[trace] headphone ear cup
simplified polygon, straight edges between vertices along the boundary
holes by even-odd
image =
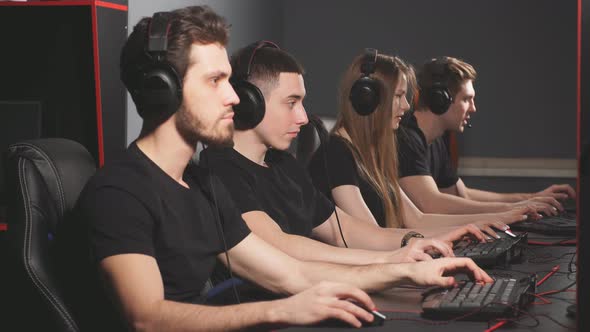
[[[158,115],[158,119],[166,120],[171,116],[179,109],[182,99],[182,89],[180,81],[174,69],[168,65],[160,63],[154,65],[146,71],[140,80],[137,92],[138,96],[140,114],[143,118],[146,114]]]
[[[355,81],[350,91],[349,99],[355,111],[362,116],[366,116],[374,112],[379,104],[380,96],[379,81],[369,77],[365,76]]]
[[[236,129],[241,130],[247,130],[255,127],[263,120],[265,113],[265,102],[263,94],[257,86],[245,80],[239,79],[232,79],[230,81],[234,89],[240,100],[239,104],[232,106],[235,113],[234,118],[234,124]]]
[[[430,110],[435,114],[440,115],[444,114],[450,106],[452,102],[452,98],[447,88],[439,82],[435,82],[429,91],[428,96],[428,101]]]

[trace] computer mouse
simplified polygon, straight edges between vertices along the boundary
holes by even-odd
[[[371,312],[374,318],[372,322],[364,322],[363,320],[363,326],[382,326],[387,319],[387,318],[384,314],[379,312],[375,310],[373,310],[369,312]]]
[[[368,310],[364,308],[363,309],[369,311],[373,316],[373,322],[368,322],[361,320],[362,327],[370,327],[383,326],[387,318],[384,314],[378,311],[374,310]],[[349,324],[341,320],[337,319],[327,319],[317,324],[317,326],[328,327],[353,327]],[[354,304],[358,306],[358,303],[352,302]]]

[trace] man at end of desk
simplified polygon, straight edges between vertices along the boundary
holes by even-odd
[[[453,57],[443,57],[430,60],[419,69],[418,78],[418,96],[416,110],[408,114],[397,132],[399,147],[400,173],[400,185],[414,203],[425,213],[442,213],[451,214],[500,212],[528,205],[547,215],[554,215],[564,208],[559,201],[568,198],[575,198],[575,193],[572,187],[565,184],[553,185],[537,193],[499,193],[470,188],[465,185],[452,166],[447,146],[442,137],[446,131],[462,133],[467,125],[471,115],[476,112],[474,82],[477,75],[475,69],[469,64]]]

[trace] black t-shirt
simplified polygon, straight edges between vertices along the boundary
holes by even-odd
[[[443,137],[437,138],[428,146],[424,133],[419,127],[416,119],[413,113],[409,113],[397,131],[398,153],[400,178],[417,175],[423,175],[432,176],[439,188],[447,188],[455,184],[459,178],[455,170],[452,165],[448,149]]]
[[[262,166],[250,160],[232,148],[209,148],[201,152],[200,165],[208,166],[222,181],[232,196],[241,213],[253,211],[262,211],[268,214],[281,228],[286,233],[309,237],[313,229],[327,220],[334,211],[334,205],[314,187],[305,170],[289,153],[271,149],[267,151],[265,161],[268,167]]]
[[[344,138],[336,135],[331,135],[327,143],[327,149],[322,144],[315,152],[308,166],[308,170],[315,186],[323,193],[333,201],[331,190],[332,189],[342,185],[352,185],[358,187],[365,202],[378,224],[382,227],[386,227],[383,203],[381,197],[371,184],[363,177],[357,167],[350,143],[346,142]],[[326,155],[327,150],[327,159],[325,159]]]
[[[79,199],[75,211],[75,222],[82,226],[85,241],[78,241],[78,245],[88,246],[91,269],[97,270],[97,264],[104,258],[119,254],[136,253],[155,257],[163,280],[165,299],[188,303],[202,303],[200,293],[214,267],[217,254],[224,251],[209,195],[209,178],[206,171],[191,164],[183,177],[190,189],[179,184],[154,163],[133,143],[120,160],[104,167],[88,182]],[[213,177],[216,199],[228,249],[242,241],[250,232],[219,180]]]

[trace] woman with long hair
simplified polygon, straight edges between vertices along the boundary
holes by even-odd
[[[498,236],[491,227],[501,230],[509,229],[507,224],[525,219],[533,211],[528,207],[500,213],[461,215],[426,214],[421,212],[402,190],[398,184],[398,171],[397,148],[394,130],[398,130],[403,114],[411,109],[406,96],[416,87],[414,69],[398,57],[375,53],[374,59],[367,60],[368,54],[356,57],[345,73],[341,82],[338,100],[338,117],[327,142],[323,143],[311,159],[308,169],[314,183],[343,210],[351,215],[383,227],[422,228],[456,226],[473,223],[492,236]],[[370,78],[376,82],[377,95],[379,99],[375,110],[368,115],[361,115],[354,108],[350,100],[351,88],[360,77],[367,76],[364,68],[367,61],[371,61],[372,71]]]

